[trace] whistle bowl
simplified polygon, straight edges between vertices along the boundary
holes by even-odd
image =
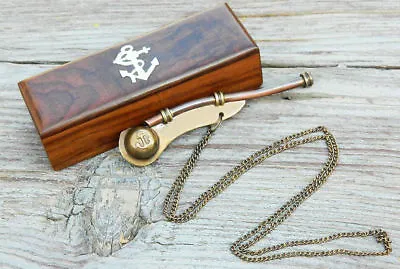
[[[157,151],[159,147],[159,137],[151,128],[143,126],[130,129],[127,134],[124,142],[127,153],[133,157],[141,160],[148,159],[153,156]]]

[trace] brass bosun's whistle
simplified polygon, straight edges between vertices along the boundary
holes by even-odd
[[[197,128],[210,125],[215,129],[224,120],[228,119],[236,114],[244,107],[246,100],[270,95],[301,87],[309,87],[313,85],[313,80],[310,73],[306,72],[299,75],[301,79],[295,81],[281,86],[268,89],[260,89],[249,91],[225,94],[221,92],[215,92],[213,96],[197,99],[177,106],[171,109],[166,108],[160,111],[160,113],[146,120],[143,126],[128,129],[121,132],[119,142],[119,149],[123,157],[130,163],[136,166],[146,166],[156,161],[161,154],[174,139],[187,132]]]

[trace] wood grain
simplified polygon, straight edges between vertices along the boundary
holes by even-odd
[[[311,145],[277,156],[242,178],[225,193],[205,207],[196,220],[180,225],[165,222],[161,214],[162,201],[175,176],[204,131],[197,130],[176,140],[153,166],[140,169],[132,168],[123,161],[115,149],[59,172],[52,171],[38,136],[16,86],[16,82],[54,67],[59,62],[68,61],[100,49],[107,43],[111,45],[127,37],[146,32],[183,14],[189,14],[210,5],[208,1],[184,2],[158,1],[154,3],[135,1],[97,2],[3,1],[0,5],[2,38],[0,52],[0,146],[0,268],[263,268],[267,266],[278,268],[398,268],[400,264],[399,186],[400,136],[400,104],[398,59],[398,1],[256,1],[232,1],[231,5],[241,16],[253,36],[270,44],[260,48],[264,66],[311,65],[315,68],[264,68],[264,87],[275,86],[290,80],[300,72],[311,71],[316,81],[314,87],[249,102],[243,111],[223,125],[210,142],[184,192],[182,206],[186,205],[243,157],[285,135],[319,125],[326,125],[336,137],[340,148],[339,166],[326,185],[314,195],[286,222],[261,244],[267,245],[300,238],[312,238],[340,231],[364,230],[379,227],[388,231],[393,241],[393,252],[390,256],[361,258],[356,257],[298,258],[264,264],[249,264],[241,262],[229,253],[229,245],[238,237],[269,215],[309,181],[326,157],[323,144]],[[373,240],[349,240],[332,244],[326,247],[375,248]],[[308,28],[318,29],[310,39],[300,42]],[[29,43],[20,36],[29,36]],[[136,224],[130,217],[138,216]],[[133,196],[127,197],[124,188]]]
[[[163,91],[143,99],[140,101],[129,104],[77,125],[50,136],[41,138],[52,166],[55,170],[59,170],[96,155],[117,146],[119,136],[120,132],[128,128],[142,124],[144,120],[158,113],[162,108],[169,107],[173,107],[184,102],[188,101],[189,96],[181,93],[190,93],[190,98],[197,98],[208,96],[217,89],[225,90],[225,92],[235,92],[243,90],[249,90],[258,88],[261,80],[261,71],[259,59],[259,54],[254,54],[246,58],[225,66],[219,68]],[[230,77],[232,73],[239,69],[243,70],[234,77]],[[154,100],[160,100],[154,104]]]
[[[261,50],[262,61],[265,66],[285,67],[306,66],[310,67],[343,65],[371,67],[400,66],[397,57],[400,53],[398,44],[400,40],[400,2],[396,0],[374,1],[355,0],[357,1],[341,0],[309,1],[303,0],[275,1],[255,0],[250,2],[246,0],[231,0],[229,4],[255,39]],[[1,3],[1,14],[0,25],[2,32],[2,45],[0,49],[0,60],[19,63],[55,63],[70,61],[139,35],[158,29],[160,25],[168,24],[176,18],[184,17],[227,1],[221,0],[189,1],[160,1],[156,3],[145,1],[121,1],[111,4],[105,0],[97,0],[95,4],[85,3],[79,0],[69,0],[67,5],[45,0],[26,0],[23,5],[8,1]]]
[[[142,124],[144,120],[154,115],[164,108],[173,107],[184,102],[211,95],[216,91],[232,92],[256,89],[262,84],[262,79],[259,49],[227,5],[222,5],[128,42],[118,45],[44,73],[19,82],[19,87],[37,128],[53,168],[59,170],[112,148],[116,146],[120,132],[128,128]],[[128,78],[121,78],[119,66],[112,64],[115,57],[126,45],[132,49],[151,48],[151,56],[139,58],[150,63],[155,56],[160,64],[148,80],[138,80],[134,83]],[[130,65],[127,70],[132,71]]]

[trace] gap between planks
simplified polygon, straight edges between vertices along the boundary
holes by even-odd
[[[394,70],[400,70],[400,66],[392,65],[346,65],[336,64],[323,64],[319,65],[313,64],[290,65],[286,64],[272,64],[266,63],[262,61],[261,68],[350,68],[371,69]],[[0,60],[0,63],[4,63],[20,65],[56,65],[54,66],[63,65],[68,63],[71,61],[46,61],[42,60],[28,61],[14,61]]]

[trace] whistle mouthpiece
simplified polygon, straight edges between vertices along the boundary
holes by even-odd
[[[303,72],[305,73],[301,73],[300,76],[303,80],[303,86],[304,88],[311,87],[313,84],[313,79],[310,73],[308,72]]]

